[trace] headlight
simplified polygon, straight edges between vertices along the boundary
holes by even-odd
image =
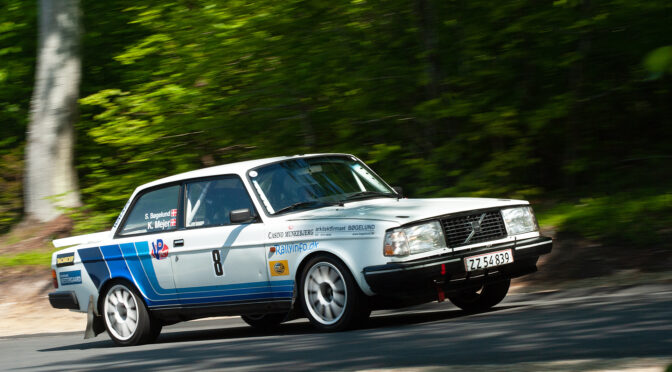
[[[502,215],[507,231],[510,236],[539,230],[537,222],[531,207],[527,207],[520,207],[505,209],[501,210]]]
[[[443,235],[443,231],[438,221],[431,222],[413,226],[391,230],[386,233],[384,245],[384,256],[405,256],[411,254],[419,253],[437,249],[446,248],[445,240]]]

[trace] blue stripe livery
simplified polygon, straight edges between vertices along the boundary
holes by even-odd
[[[220,303],[239,301],[276,300],[289,300],[293,297],[294,287],[294,280],[243,283],[224,285],[191,287],[174,289],[161,287],[153,265],[148,242],[140,242],[79,249],[78,253],[89,276],[98,290],[108,280],[112,278],[122,278],[133,282],[140,291],[149,307],[158,307],[173,306],[183,304],[197,304]]]
[[[100,290],[101,285],[110,278],[108,267],[103,260],[103,256],[98,246],[93,248],[79,249],[78,253],[84,266],[92,281],[98,290]]]

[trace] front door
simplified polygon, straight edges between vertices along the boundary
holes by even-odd
[[[183,209],[184,227],[171,243],[171,256],[177,293],[183,306],[247,306],[262,305],[273,301],[274,297],[269,285],[263,237],[263,224],[259,223],[231,224],[230,215],[231,210],[247,208],[255,215],[255,209],[239,176],[222,176],[186,182],[185,187],[185,200]]]

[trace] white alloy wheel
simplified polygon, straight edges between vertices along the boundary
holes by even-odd
[[[132,338],[135,334],[138,327],[140,317],[139,316],[138,301],[132,291],[122,284],[116,284],[107,291],[104,304],[104,317],[107,328],[113,337],[121,341],[126,341]]]
[[[337,267],[328,262],[322,261],[311,266],[304,280],[304,291],[303,295],[306,302],[306,306],[313,319],[322,324],[327,325],[331,325],[337,323],[343,315],[346,309],[348,298],[347,287],[343,275]]]

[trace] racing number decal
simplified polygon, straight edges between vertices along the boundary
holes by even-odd
[[[216,276],[221,276],[223,275],[223,271],[220,252],[219,250],[214,250],[212,251],[212,255],[214,266],[214,271]]]

